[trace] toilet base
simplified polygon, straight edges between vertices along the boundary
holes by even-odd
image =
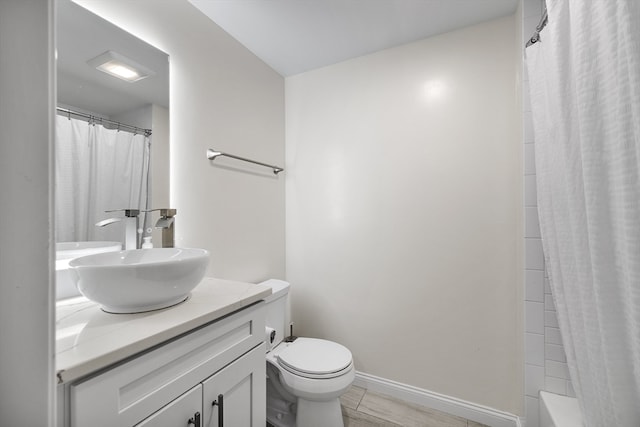
[[[296,427],[296,398],[285,391],[277,382],[272,379],[278,373],[270,370],[274,368],[267,362],[267,370],[268,374],[267,381],[267,398],[266,411],[268,426],[275,427]],[[287,397],[283,396],[284,393]]]
[[[332,399],[328,401],[309,401],[298,397],[297,404],[296,426],[301,427],[344,427],[341,407],[339,398]]]

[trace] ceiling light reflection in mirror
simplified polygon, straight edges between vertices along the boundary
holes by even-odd
[[[88,65],[108,74],[131,83],[136,82],[151,76],[155,76],[155,72],[127,57],[114,51],[108,51],[86,62]]]
[[[107,118],[151,104],[169,109],[169,64],[168,55],[145,42],[69,0],[57,0],[57,88],[59,105],[69,106]],[[145,75],[145,79],[131,78],[136,84],[127,84],[111,75],[96,69],[100,64],[110,61],[133,69],[141,76]]]

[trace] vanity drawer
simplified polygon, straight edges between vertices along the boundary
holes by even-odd
[[[132,426],[164,406],[199,383],[263,342],[265,326],[265,304],[261,302],[253,306],[158,347],[153,350],[131,359],[100,374],[71,385],[69,396],[70,423],[71,427]]]

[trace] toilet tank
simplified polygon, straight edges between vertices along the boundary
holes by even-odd
[[[275,338],[273,342],[269,342],[268,335],[266,339],[267,349],[274,347],[290,334],[289,328],[290,320],[289,291],[291,285],[283,280],[271,279],[259,284],[271,287],[272,294],[264,299],[267,307],[266,322],[266,327],[275,330]]]

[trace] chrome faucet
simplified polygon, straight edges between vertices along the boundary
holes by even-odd
[[[156,223],[154,227],[162,229],[162,247],[165,248],[170,247],[174,247],[174,238],[175,230],[174,226],[175,222],[175,216],[178,210],[167,208],[162,208],[164,209],[159,209],[160,213],[160,217]]]
[[[123,211],[126,216],[122,217],[109,218],[98,222],[95,225],[99,227],[103,227],[110,224],[121,221],[125,221],[125,250],[139,249],[138,240],[138,216],[140,211],[136,209],[121,209],[119,210],[114,210],[104,211],[108,213]]]

